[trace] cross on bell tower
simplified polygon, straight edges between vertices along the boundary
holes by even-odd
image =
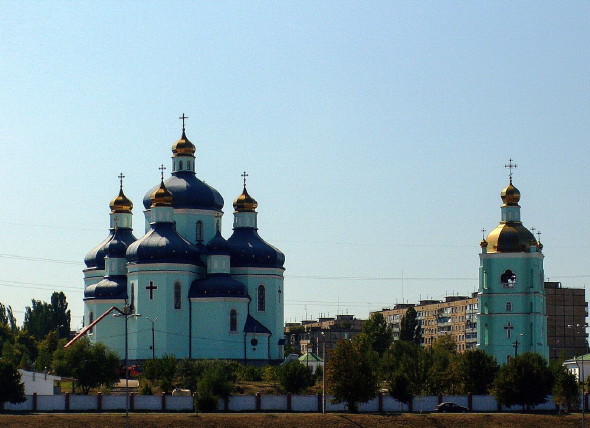
[[[185,119],[188,119],[188,117],[183,113],[181,117],[178,118],[182,120],[182,129],[184,133],[185,130]]]
[[[512,170],[517,168],[517,166],[514,162],[513,164],[513,160],[510,158],[508,164],[505,164],[505,168],[508,168],[509,170],[509,176],[510,184],[512,184],[512,178],[513,172]]]
[[[241,175],[241,176],[243,179],[243,185],[245,189],[246,186],[246,178],[250,175],[248,175],[245,170]]]

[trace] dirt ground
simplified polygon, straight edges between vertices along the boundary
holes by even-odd
[[[518,414],[405,414],[380,415],[320,414],[276,414],[268,413],[246,414],[230,414],[216,413],[214,414],[129,414],[129,426],[135,428],[154,428],[167,427],[174,428],[195,427],[218,428],[251,427],[276,428],[332,428],[357,427],[449,428],[453,427],[468,428],[490,428],[494,427],[511,428],[559,428],[580,427],[583,418],[580,414],[560,416],[554,415]],[[31,414],[29,415],[0,415],[0,427],[19,428],[75,428],[83,427],[92,428],[116,428],[125,427],[125,414]]]

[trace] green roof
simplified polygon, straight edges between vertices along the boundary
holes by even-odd
[[[304,363],[309,361],[310,362],[323,362],[323,361],[319,356],[312,352],[308,352],[310,353],[306,353],[299,357],[299,361]]]

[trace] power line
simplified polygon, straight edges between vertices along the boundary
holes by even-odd
[[[15,259],[19,260],[34,261],[47,262],[63,264],[72,264],[81,265],[82,263],[81,261],[77,261],[58,259],[43,258],[37,257],[25,256],[10,254],[0,254],[0,258]]]

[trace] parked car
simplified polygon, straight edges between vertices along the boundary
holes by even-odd
[[[462,413],[469,412],[469,409],[452,402],[444,402],[437,405],[434,410],[435,412],[448,413]]]

